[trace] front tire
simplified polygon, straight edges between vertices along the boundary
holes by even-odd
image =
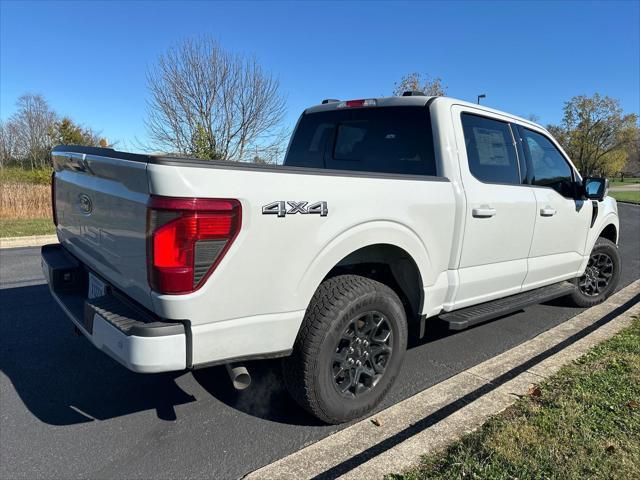
[[[587,267],[584,273],[581,277],[574,280],[576,286],[575,290],[569,297],[572,304],[579,307],[590,307],[603,302],[614,292],[619,280],[621,262],[617,246],[608,239],[600,237],[597,240],[591,253]]]
[[[290,394],[300,405],[322,421],[335,424],[358,418],[372,411],[384,397],[394,382],[401,366],[406,349],[407,337],[407,326],[404,308],[396,293],[384,284],[368,278],[355,275],[340,275],[324,281],[313,296],[294,346],[292,355],[283,361],[284,382]]]

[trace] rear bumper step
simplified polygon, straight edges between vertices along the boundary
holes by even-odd
[[[187,340],[183,323],[164,321],[137,307],[114,291],[108,291],[106,295],[92,299],[87,298],[88,270],[59,244],[42,246],[42,267],[53,297],[83,334],[97,347],[131,370],[145,373],[180,370],[186,369],[187,363]]]
[[[573,283],[566,281],[529,291],[462,309],[448,313],[442,314],[439,318],[447,323],[450,330],[462,330],[474,325],[488,321],[520,310],[528,306],[540,303],[564,296],[572,293],[575,288]]]

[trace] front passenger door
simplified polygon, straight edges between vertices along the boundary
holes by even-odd
[[[592,216],[592,202],[576,198],[575,185],[575,173],[572,167],[552,141],[543,133],[519,126],[518,130],[527,161],[527,178],[532,187],[536,200],[536,218],[532,244],[528,264],[528,273],[522,289],[531,289],[575,277],[583,260],[586,240]]]

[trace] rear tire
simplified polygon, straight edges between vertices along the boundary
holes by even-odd
[[[322,421],[335,424],[349,421],[369,413],[379,404],[393,384],[400,369],[406,349],[407,337],[407,326],[405,312],[401,301],[393,290],[381,283],[368,278],[355,275],[341,275],[324,281],[314,295],[305,316],[291,356],[283,360],[283,372],[284,382],[290,394],[300,405]]]
[[[578,307],[590,307],[603,302],[614,292],[619,280],[621,262],[617,246],[608,239],[600,237],[597,240],[591,253],[588,265],[583,275],[579,278],[574,279],[576,289],[568,298],[572,304]]]

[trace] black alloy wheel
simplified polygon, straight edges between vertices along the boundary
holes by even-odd
[[[584,274],[578,281],[578,287],[583,294],[592,297],[599,295],[606,290],[613,277],[614,271],[614,264],[612,258],[604,252],[594,252],[590,257],[587,267]]]
[[[375,387],[384,374],[387,365],[393,352],[392,329],[384,314],[373,310],[351,320],[343,331],[333,356],[332,373],[336,387],[341,394],[350,397],[355,397]]]

